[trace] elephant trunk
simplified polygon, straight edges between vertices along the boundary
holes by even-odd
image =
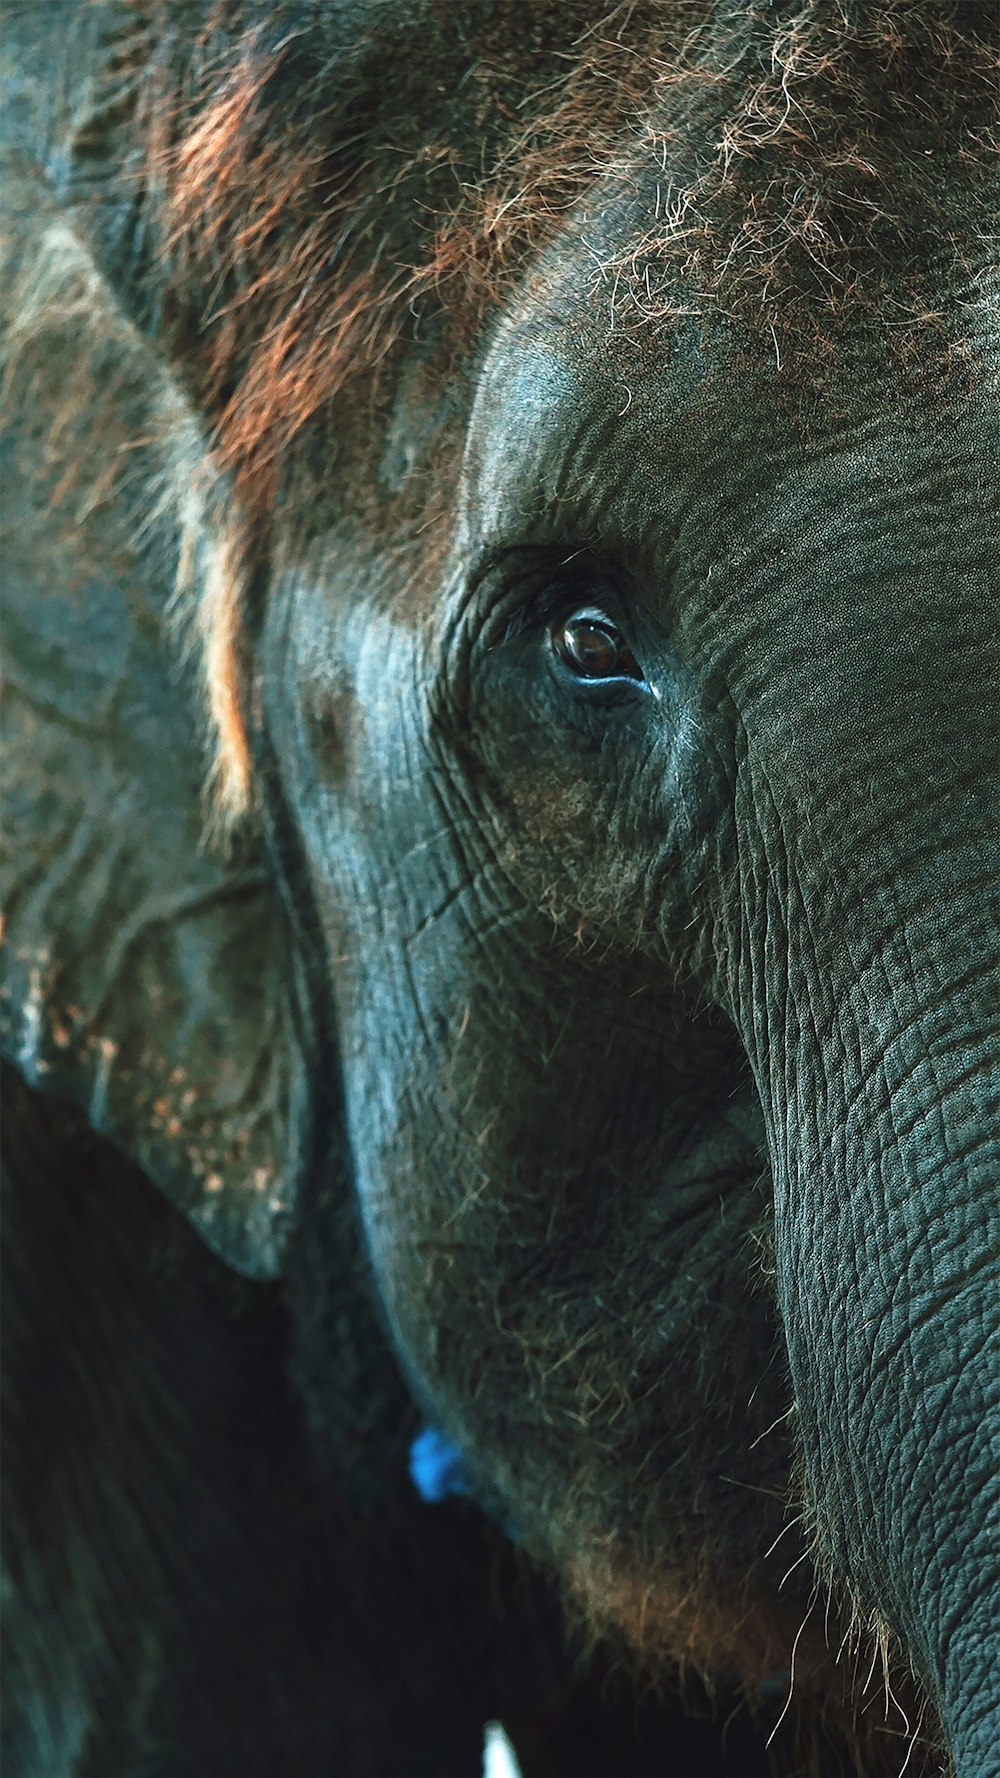
[[[818,820],[809,831],[759,785],[752,791],[755,821],[768,842],[769,863],[744,873],[737,1012],[764,1106],[773,1175],[777,1292],[788,1344],[807,1497],[820,1569],[847,1580],[864,1620],[899,1634],[938,1705],[961,1778],[994,1774],[1000,1740],[1000,1575],[997,1562],[1000,1479],[1000,1358],[995,1337],[1000,1239],[1000,909],[994,857],[968,797],[955,799],[952,845],[929,833],[920,860],[901,871],[889,835],[848,851],[842,822]]]

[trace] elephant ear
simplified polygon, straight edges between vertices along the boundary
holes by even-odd
[[[73,1102],[173,1200],[226,1262],[252,1276],[278,1270],[306,1140],[305,1068],[293,1029],[287,933],[261,840],[252,836],[225,852],[205,844],[205,725],[197,652],[179,646],[178,575],[195,603],[214,548],[203,522],[207,459],[191,412],[96,270],[85,244],[33,175],[13,168],[4,182],[20,245],[8,286],[7,407],[17,415],[5,441],[5,957],[2,1051],[34,1089]]]

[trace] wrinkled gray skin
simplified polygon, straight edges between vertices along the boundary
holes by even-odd
[[[832,1663],[853,1605],[861,1628],[887,1626],[935,1703],[959,1778],[999,1771],[996,1263],[1000,1080],[1000,645],[996,311],[960,149],[939,170],[949,240],[928,270],[926,245],[942,222],[914,210],[898,251],[897,314],[935,311],[908,367],[889,323],[816,296],[801,338],[730,318],[676,270],[674,309],[627,328],[594,264],[625,255],[660,210],[648,152],[624,136],[442,377],[445,314],[343,400],[326,484],[315,446],[302,476],[313,503],[273,529],[264,590],[247,617],[250,727],[271,872],[299,914],[298,958],[321,937],[323,985],[309,989],[334,1035],[353,1176],[378,1291],[410,1383],[429,1418],[463,1447],[485,1504],[654,1660],[686,1658],[757,1691],[797,1653],[801,1707],[851,1718],[861,1707],[868,1646],[843,1703]],[[265,1215],[235,1165],[214,1225],[195,1188],[120,1108],[111,1129],[245,1270],[278,1266],[297,1181],[281,1143],[304,1155],[325,1083],[312,1079],[299,990],[290,1110],[276,1116],[279,1190]],[[691,184],[719,140],[711,97],[693,104],[660,176]],[[566,627],[583,610],[611,636],[621,671],[590,678],[567,658]],[[910,137],[883,177],[913,191]],[[55,1084],[89,1103],[91,1077]],[[764,201],[770,162],[748,184]]]

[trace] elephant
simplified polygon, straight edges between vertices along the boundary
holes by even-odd
[[[526,1772],[998,1773],[1000,1137],[1000,346],[987,214],[995,208],[996,10],[978,0],[455,0],[58,0],[11,10],[6,184],[14,244],[7,296],[7,814],[4,1002],[10,1773],[468,1773],[490,1716],[505,1721]]]

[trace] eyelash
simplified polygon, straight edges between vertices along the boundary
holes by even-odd
[[[515,641],[531,631],[541,635],[582,608],[589,606],[606,612],[607,622],[617,628],[623,628],[616,618],[616,609],[621,603],[620,593],[607,577],[594,574],[571,581],[554,576],[535,576],[526,593],[524,584],[510,596],[518,602],[505,618],[502,612],[496,613],[501,627],[491,646]]]

